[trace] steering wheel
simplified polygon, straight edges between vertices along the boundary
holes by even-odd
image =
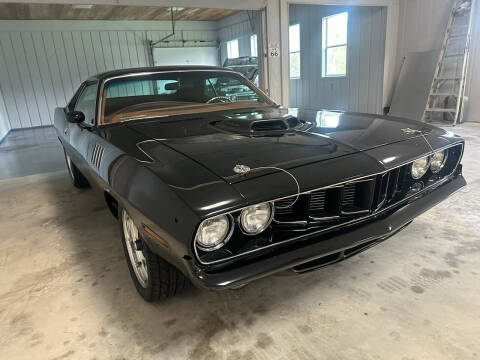
[[[219,101],[223,103],[231,102],[231,101],[228,97],[224,96],[215,96],[208,100],[206,103],[209,104],[213,102],[218,100]]]

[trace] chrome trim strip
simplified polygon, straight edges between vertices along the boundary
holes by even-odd
[[[412,162],[419,158],[431,155],[435,152],[460,145],[462,146],[461,153],[456,164],[451,172],[442,179],[424,188],[420,191],[405,198],[380,210],[363,217],[354,219],[348,222],[336,225],[291,238],[280,242],[264,246],[260,248],[254,249],[219,260],[208,262],[202,262],[198,254],[198,248],[194,239],[193,246],[196,257],[200,264],[205,265],[211,265],[224,262],[262,250],[285,244],[308,236],[308,237],[320,234],[341,227],[356,224],[354,223],[362,222],[385,212],[408,201],[408,200],[425,192],[432,187],[437,187],[448,181],[456,170],[463,156],[464,148],[464,141],[459,141],[455,143],[435,150],[411,160],[384,171],[366,176],[360,177],[358,179],[362,179],[367,177],[371,177],[382,174],[403,166]],[[350,182],[355,182],[356,179],[350,179],[350,180],[325,187],[300,193],[301,194],[306,194],[314,191],[338,186],[338,185]],[[270,201],[274,202],[274,201],[294,196],[296,195],[290,195],[285,197],[280,198]],[[230,214],[244,208],[241,208],[236,210],[230,211],[223,214]]]
[[[310,219],[314,221],[318,221],[320,222],[322,221],[326,221],[338,219],[340,218],[340,215],[334,215],[336,216],[320,217],[309,216],[309,220]],[[279,224],[294,224],[294,222],[286,222],[278,221]]]
[[[351,211],[352,212],[345,211],[341,211],[341,214],[344,215],[352,215],[359,214],[368,213],[371,211],[367,209],[367,210]]]
[[[155,159],[150,156],[147,152],[142,149],[141,145],[144,143],[151,142],[153,141],[157,143],[157,141],[156,140],[152,140],[148,139],[150,140],[146,140],[136,143],[136,147],[149,158],[152,160],[148,161],[142,160],[136,159],[136,160],[142,163],[151,163],[149,164],[155,163]]]

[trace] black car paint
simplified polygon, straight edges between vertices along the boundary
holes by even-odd
[[[59,138],[67,153],[91,183],[105,196],[111,196],[129,211],[152,250],[187,274],[195,283],[212,288],[233,287],[279,270],[294,266],[295,260],[307,261],[327,254],[322,246],[302,247],[302,258],[295,255],[295,250],[275,249],[276,256],[266,259],[232,261],[210,269],[198,263],[192,245],[196,228],[203,219],[250,205],[294,194],[297,190],[290,178],[275,170],[258,171],[245,176],[233,173],[233,167],[239,163],[253,167],[274,166],[288,169],[298,181],[302,192],[364,176],[378,173],[425,155],[435,149],[462,142],[461,138],[436,127],[415,121],[374,115],[337,112],[339,125],[334,128],[325,128],[317,121],[318,111],[299,111],[297,117],[309,128],[298,131],[294,128],[284,132],[257,134],[229,131],[218,125],[225,121],[251,122],[261,120],[288,119],[288,112],[275,106],[177,116],[91,127],[84,124],[68,123],[65,115],[73,109],[74,98],[68,107],[56,109],[55,124]],[[393,231],[384,231],[386,218],[350,231],[351,247],[366,240],[364,232],[368,228],[380,238],[384,238]],[[447,193],[438,189],[424,196],[422,212],[464,184],[461,174],[456,172],[455,186]],[[162,245],[141,229],[144,223],[168,243],[168,248]],[[116,71],[89,79],[88,83],[101,83],[110,77],[122,75],[126,72]],[[414,202],[399,209],[410,222],[418,213],[408,207],[417,206]],[[95,156],[98,147],[104,148],[101,160],[97,163]],[[137,69],[130,72],[150,71],[153,69]],[[327,242],[334,247],[335,242],[331,239]],[[234,274],[224,269],[236,269]],[[397,216],[393,212],[391,222]]]

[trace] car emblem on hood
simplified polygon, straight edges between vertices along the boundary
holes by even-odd
[[[400,130],[405,134],[409,135],[414,134],[422,134],[422,131],[409,128],[404,128]]]
[[[428,140],[425,135],[430,131],[425,129],[419,130],[408,128],[404,128],[400,130],[405,134],[408,135],[416,134],[421,135],[433,153],[434,150],[432,146]]]
[[[238,174],[245,174],[249,172],[250,172],[251,168],[249,166],[237,164],[233,169],[234,172]]]

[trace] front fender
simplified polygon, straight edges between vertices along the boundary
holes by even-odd
[[[122,207],[126,208],[130,215],[136,223],[139,229],[143,230],[143,225],[147,226],[168,243],[168,248],[150,237],[144,237],[154,251],[171,263],[178,267],[182,266],[181,259],[186,255],[191,255],[190,244],[193,234],[200,219],[180,197],[164,182],[158,176],[142,163],[126,155],[121,155],[111,167],[109,181],[111,188],[111,195],[119,201]]]

